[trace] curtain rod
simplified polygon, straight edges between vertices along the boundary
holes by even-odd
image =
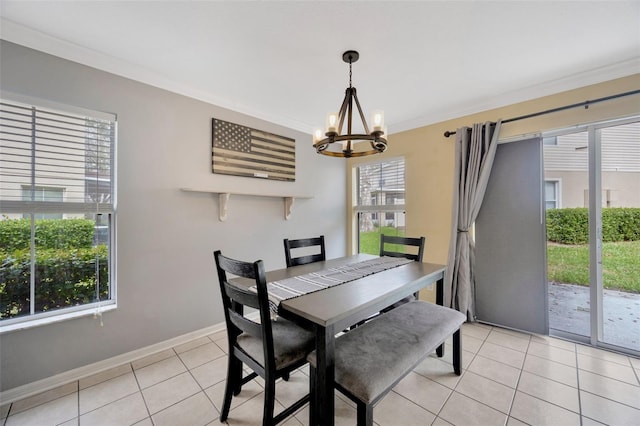
[[[582,102],[546,110],[525,115],[502,120],[503,124],[510,122],[526,119],[548,114],[579,107],[583,107],[587,110],[591,104],[602,102],[622,97],[640,94],[640,89],[600,98],[593,100],[589,100]],[[456,134],[456,131],[445,131],[444,136],[448,138],[450,136]]]

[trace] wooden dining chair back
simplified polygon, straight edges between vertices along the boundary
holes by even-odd
[[[425,237],[409,237],[389,236],[382,234],[380,238],[380,256],[403,257],[411,260],[422,261],[425,247]],[[414,251],[418,251],[415,253],[406,251],[407,249],[411,250],[411,247],[415,247]],[[393,245],[396,247],[387,247],[387,245]]]
[[[272,321],[267,292],[264,264],[261,260],[252,263],[236,260],[223,256],[220,251],[215,251],[214,255],[223,303],[229,345],[227,378],[220,421],[224,422],[228,417],[232,396],[239,394],[243,385],[258,376],[264,378],[264,396],[263,425],[275,425],[302,407],[310,399],[308,394],[274,417],[275,388],[276,380],[280,378],[288,378],[290,373],[305,364],[307,355],[314,349],[314,334],[285,319],[278,317]],[[227,274],[250,279],[252,283],[244,286],[230,282]],[[245,316],[244,306],[258,310],[259,315],[259,323]],[[249,367],[254,372],[243,377],[243,364]],[[251,288],[251,284],[255,285],[255,291]]]
[[[324,236],[322,235],[318,237],[290,240],[288,239],[284,239],[284,245],[286,265],[289,267],[311,263],[326,260],[325,245]],[[316,253],[310,254],[306,253],[303,255],[297,257],[293,257],[292,249],[298,249],[311,248],[316,247]]]
[[[425,237],[410,237],[388,236],[381,233],[380,242],[380,256],[401,257],[416,261],[422,262],[425,246]],[[386,312],[414,300],[418,300],[419,296],[419,291],[385,308],[382,312]]]

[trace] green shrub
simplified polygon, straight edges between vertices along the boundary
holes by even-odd
[[[106,245],[93,246],[95,224],[93,220],[83,219],[44,219],[35,221],[35,312],[40,312],[93,302],[95,298],[96,258],[99,263],[100,291],[101,298],[108,298],[108,249]],[[0,219],[0,318],[4,319],[21,315],[29,314],[31,261],[30,255],[31,233],[31,219]]]
[[[99,263],[100,293],[101,300],[108,298],[108,249],[105,244],[94,247],[67,250],[53,249],[40,249],[36,251],[35,280],[35,312],[43,312],[55,309],[95,302],[96,259]],[[0,318],[4,319],[30,313],[30,250],[17,250],[10,254],[0,251]]]
[[[546,211],[547,221],[547,240],[564,244],[586,244],[589,240],[588,208],[567,208],[565,209],[551,209]],[[640,208],[602,208],[602,238],[604,242],[636,241],[640,240]]]
[[[95,224],[93,220],[83,219],[42,219],[36,221],[35,243],[36,248],[55,249],[91,248],[93,243]],[[0,248],[7,252],[29,249],[30,245],[31,226],[30,219],[6,219],[0,221]]]
[[[551,209],[547,210],[546,215],[547,239],[550,241],[567,244],[581,244],[588,241],[588,209],[584,208],[567,208],[565,209]]]

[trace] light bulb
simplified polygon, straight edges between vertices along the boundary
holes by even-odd
[[[372,123],[373,131],[375,132],[382,131],[384,126],[384,115],[383,111],[374,111],[372,115]]]
[[[313,137],[313,142],[314,144],[319,141],[322,140],[324,135],[323,134],[321,129],[317,128],[314,132]]]
[[[327,116],[327,133],[337,133],[337,131],[338,115],[335,113],[329,113]]]

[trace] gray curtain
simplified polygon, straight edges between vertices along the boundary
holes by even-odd
[[[480,209],[495,156],[498,137],[501,126],[501,120],[496,123],[482,123],[474,124],[472,128],[464,127],[456,130],[455,165],[454,185],[452,209],[452,230],[446,277],[445,305],[453,308],[467,315],[469,321],[475,321],[475,304],[474,300],[475,288],[475,254],[475,244],[469,232],[474,223]]]

